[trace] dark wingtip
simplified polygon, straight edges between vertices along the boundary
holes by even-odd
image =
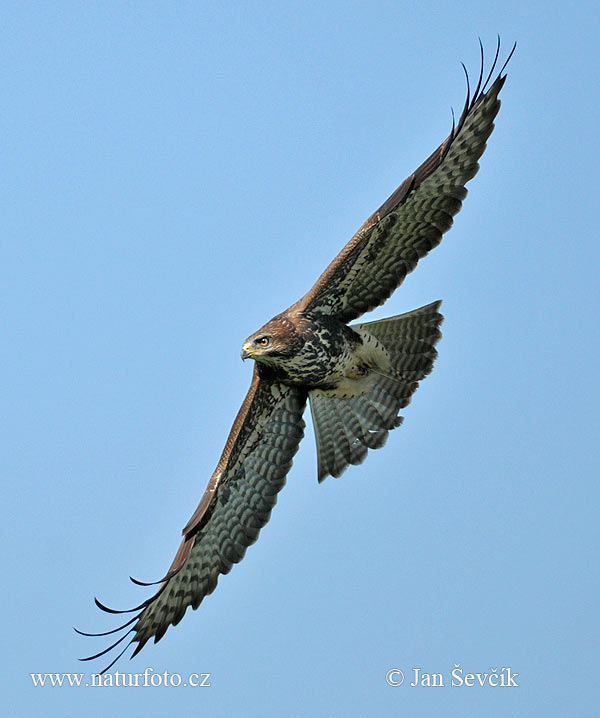
[[[132,576],[128,576],[131,581],[131,582],[138,586],[147,587],[159,584],[163,582],[164,582],[165,578],[163,578],[159,580],[150,582],[144,582],[134,578]]]
[[[478,98],[482,83],[483,77],[485,60],[484,55],[484,51],[483,44],[480,37],[478,37],[479,44],[480,48],[480,70],[477,84],[475,89],[473,93],[473,103]]]
[[[501,46],[500,36],[498,34],[496,48],[493,60],[484,82],[485,60],[483,44],[480,37],[478,38],[480,50],[480,70],[477,85],[471,93],[470,80],[467,68],[463,62],[460,63],[465,74],[467,89],[465,103],[457,125],[457,133],[459,132],[467,116],[476,104],[487,92],[490,81],[495,77],[494,84],[497,91],[501,88],[505,78],[502,74],[513,55],[516,49],[517,43],[515,42],[506,60],[499,71],[496,75]]]
[[[133,629],[127,632],[120,638],[112,644],[103,650],[93,655],[78,659],[81,661],[88,661],[93,660],[102,656],[109,652],[123,641],[125,640],[127,636],[131,633]]]
[[[138,642],[138,644],[132,653],[132,654],[129,659],[133,659],[142,649],[145,645],[148,639],[141,641]],[[133,643],[133,638],[132,641]]]
[[[133,608],[125,610],[118,610],[110,608],[102,603],[96,596],[93,600],[100,610],[110,614],[116,614],[137,613],[132,618],[116,628],[104,632],[90,633],[82,631],[74,627],[75,632],[81,635],[94,637],[114,634],[127,628],[141,619],[144,610],[160,596],[166,587],[166,581],[178,572],[179,569],[168,573],[164,578],[157,582],[162,584],[153,596],[147,599],[137,606]],[[141,649],[148,639],[141,641],[137,638],[137,627],[133,626],[128,630],[116,641],[107,648],[100,652],[90,656],[78,659],[82,661],[89,661],[100,657],[111,651],[123,641],[129,634],[134,633],[134,637],[129,641],[125,647],[116,657],[112,662],[99,673],[102,674],[109,670],[121,657],[135,640],[138,644],[132,656],[137,654]],[[140,582],[130,577],[133,582],[143,585],[154,585]]]
[[[94,600],[95,604],[103,611],[112,614],[118,614],[129,613],[141,610],[147,606],[150,600],[144,601],[139,605],[130,609],[122,610],[111,609],[103,604],[95,597]]]
[[[461,117],[464,117],[468,111],[470,106],[470,82],[469,78],[468,71],[464,63],[461,61],[461,65],[465,74],[467,89],[465,104],[462,113]]]
[[[495,55],[492,64],[482,88],[481,93],[485,93],[490,82],[494,74],[499,58],[501,46],[501,40],[500,35],[498,35]],[[505,70],[517,47],[517,42],[515,41],[507,58],[503,64],[497,75],[497,80],[502,79],[504,70]]]
[[[466,66],[464,62],[461,61],[460,63],[463,69],[465,75],[467,87],[467,95],[469,98],[470,94],[470,81],[468,71]]]
[[[143,582],[134,578],[130,575],[129,578],[134,584],[139,586],[146,587],[157,585],[164,583],[168,581],[175,575],[179,572],[180,568],[179,568],[172,571],[170,571],[164,576],[160,579],[155,581],[149,582]]]
[[[104,636],[112,634],[117,632],[125,628],[133,623],[138,619],[138,614],[131,619],[125,623],[118,627],[104,632],[93,633],[89,632],[84,632],[74,627],[73,626],[73,630],[80,635],[93,637]]]
[[[501,76],[517,48],[517,41],[515,41],[509,54],[507,58],[499,72],[499,76]]]
[[[129,647],[133,641],[130,641],[123,649],[113,660],[110,664],[108,664],[101,672],[100,670],[100,675],[104,674],[106,672],[122,657],[125,652]]]

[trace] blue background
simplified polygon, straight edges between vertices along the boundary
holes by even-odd
[[[165,715],[277,715],[544,716],[590,715],[597,675],[598,333],[598,18],[590,3],[505,1],[501,3],[315,2],[2,2],[1,7],[2,386],[3,584],[3,695],[13,715]],[[75,658],[102,649],[105,639],[83,639],[70,629],[105,630],[116,624],[93,606],[92,596],[125,608],[149,595],[126,576],[151,580],[163,575],[178,545],[180,530],[198,502],[250,380],[251,367],[238,358],[243,338],[302,295],[362,222],[450,131],[450,106],[461,109],[465,91],[460,59],[477,75],[479,34],[492,55],[497,33],[520,44],[511,64],[495,133],[455,227],[385,306],[367,318],[385,317],[443,298],[444,334],[436,367],[405,412],[405,424],[363,465],[318,486],[311,424],[279,502],[259,541],[198,611],[120,670],[211,673],[212,688],[33,688],[28,673],[91,670]],[[520,688],[392,688],[384,682],[387,669],[419,667],[448,676],[455,662],[473,673],[508,666],[519,675]]]

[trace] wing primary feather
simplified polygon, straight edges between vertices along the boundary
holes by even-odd
[[[473,103],[477,97],[478,98],[481,87],[483,77],[484,69],[484,48],[480,37],[479,39],[478,37],[480,49],[480,71],[477,84],[475,89],[473,93]]]
[[[133,623],[138,619],[138,614],[131,619],[125,623],[118,627],[108,631],[96,633],[84,632],[74,627],[73,626],[73,630],[80,635],[93,637],[97,637],[109,635],[117,632],[125,628]]]
[[[181,567],[179,567],[176,569],[168,572],[165,576],[160,579],[156,581],[150,582],[143,582],[130,576],[129,575],[129,579],[136,585],[140,586],[145,587],[162,584],[168,581],[180,571]]]
[[[125,652],[131,645],[133,641],[131,639],[126,645],[108,665],[99,672],[99,675],[103,675],[105,673],[122,657]],[[127,637],[131,631],[129,631],[116,643],[101,653],[91,657],[79,659],[79,660],[84,661],[91,660],[98,657],[111,650],[123,640]]]
[[[515,51],[517,46],[517,41],[515,41],[511,50],[507,58],[499,72],[499,75],[502,75],[507,65]]]
[[[497,42],[495,56],[489,72],[484,84],[482,91],[483,94],[486,91],[488,84],[493,75],[498,59],[501,47],[501,41],[499,33],[497,37]]]
[[[157,585],[165,581],[167,577],[165,577],[157,581],[149,582],[144,582],[137,579],[136,579],[130,575],[129,578],[131,582],[138,586],[145,587],[151,586],[153,585]]]
[[[470,88],[470,82],[467,68],[463,62],[460,62],[461,65],[465,74],[467,90],[466,95],[465,103],[461,117],[465,117],[468,112],[471,105]]]
[[[78,659],[81,661],[88,661],[93,660],[102,656],[109,652],[123,641],[134,629],[130,629],[120,638],[108,647],[96,654],[86,657]]]
[[[131,658],[134,658],[143,648],[146,644],[148,640],[149,639],[146,639],[142,641],[139,641],[137,645],[132,653]],[[134,640],[138,640],[136,639],[132,639],[132,643]]]
[[[117,614],[130,613],[142,610],[150,603],[152,599],[147,599],[139,605],[130,609],[121,610],[112,609],[102,604],[95,596],[94,601],[96,604],[102,611],[113,614]]]
[[[131,645],[133,641],[130,641],[123,649],[105,668],[100,671],[100,675],[104,674],[105,673],[122,657],[125,652]]]

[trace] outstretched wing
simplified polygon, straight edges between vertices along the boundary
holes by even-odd
[[[105,670],[109,669],[132,642],[138,644],[132,655],[137,654],[151,637],[157,643],[171,624],[175,625],[181,620],[189,606],[197,608],[204,597],[215,589],[219,575],[228,573],[233,565],[242,559],[248,546],[255,542],[261,529],[268,521],[278,493],[283,487],[303,433],[304,423],[302,416],[306,401],[306,391],[261,378],[256,365],[251,387],[234,423],[221,458],[197,509],[183,531],[183,540],[170,568],[154,596],[130,611],[108,609],[96,600],[99,607],[111,613],[137,613],[132,619],[122,626],[109,632],[83,635],[106,635],[120,631],[133,624],[129,631],[107,649],[83,660],[91,660],[107,653],[133,632],[133,638]]]
[[[483,51],[479,81],[472,98],[467,100],[457,126],[450,135],[420,167],[408,177],[388,199],[365,223],[326,269],[314,286],[293,308],[302,311],[314,311],[335,316],[345,323],[383,303],[415,267],[418,261],[440,242],[443,234],[450,228],[467,192],[464,185],[479,171],[478,161],[484,151],[500,106],[498,95],[505,81],[502,75],[506,63],[489,89],[485,91],[487,79],[482,88],[483,68]],[[499,46],[488,79],[492,76],[498,56]]]

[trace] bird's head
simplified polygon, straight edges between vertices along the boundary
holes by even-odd
[[[297,333],[293,324],[288,318],[278,315],[249,337],[243,344],[241,355],[242,359],[251,358],[262,363],[277,364],[279,360],[289,357],[296,351],[298,340]]]

